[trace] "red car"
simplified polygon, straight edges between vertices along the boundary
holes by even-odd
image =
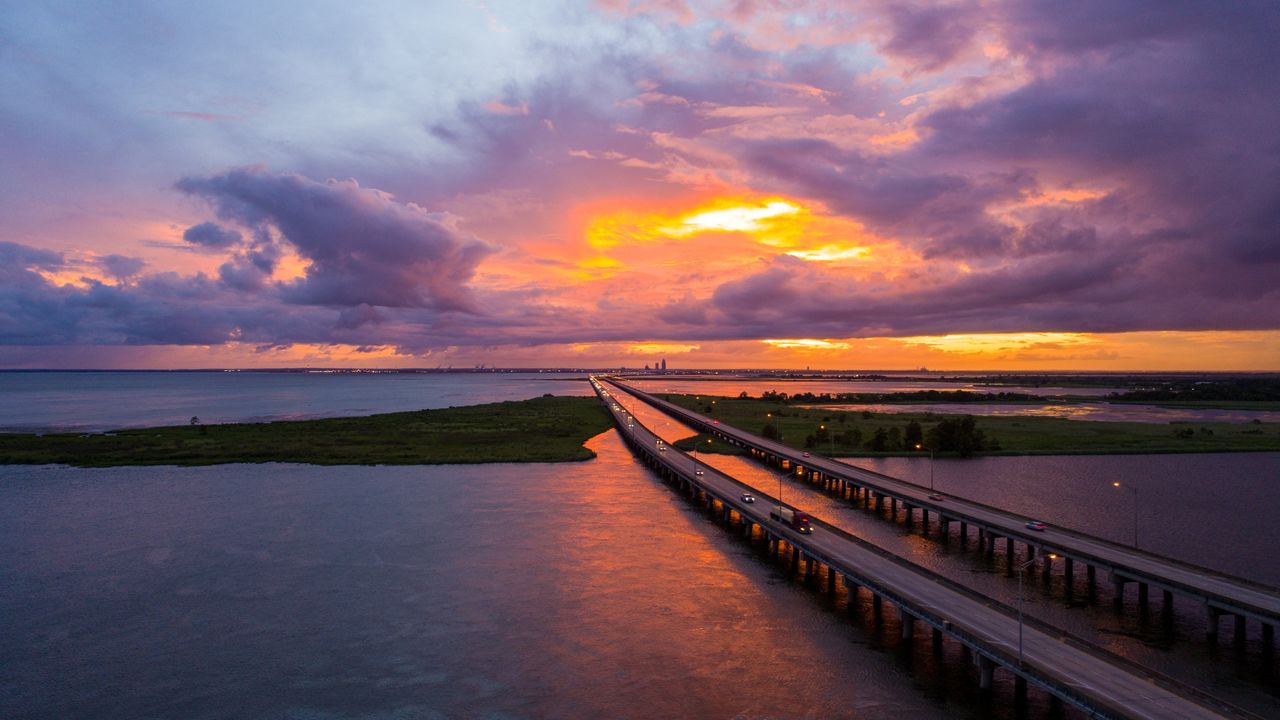
[[[1026,524],[1026,528],[1035,531],[1042,532],[1046,530],[1047,526],[1046,524],[1040,521],[1030,521]]]

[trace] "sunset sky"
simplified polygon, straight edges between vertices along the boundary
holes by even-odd
[[[730,367],[975,370],[1280,370],[1280,4],[1273,0],[1009,2],[684,0],[121,3],[39,1],[0,5],[0,367],[592,366]]]

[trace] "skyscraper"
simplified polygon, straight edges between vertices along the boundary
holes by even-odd
[[[664,373],[667,369],[667,362],[665,358],[664,357],[661,361],[661,369]]]

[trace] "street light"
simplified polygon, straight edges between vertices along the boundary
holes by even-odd
[[[1138,513],[1139,505],[1137,488],[1133,486],[1123,486],[1132,492],[1133,496],[1133,547],[1137,550],[1139,546],[1138,539]],[[1116,481],[1111,484],[1118,489],[1122,487],[1120,481]]]
[[[834,431],[828,431],[830,442],[831,451],[830,452],[831,456],[834,456]],[[824,425],[820,425],[820,430],[827,430]]]
[[[1024,578],[1025,570],[1035,562],[1034,557],[1021,564],[1017,568],[1019,581],[1018,590],[1018,663],[1020,669],[1023,665],[1023,624],[1024,620],[1023,603],[1023,596]],[[1046,557],[1050,560],[1056,559],[1056,554],[1050,554]]]
[[[929,487],[932,494],[934,491],[934,453],[933,449],[924,447],[921,443],[917,443],[914,448],[918,450],[927,449],[930,454],[930,462],[929,466],[930,470],[930,482]]]

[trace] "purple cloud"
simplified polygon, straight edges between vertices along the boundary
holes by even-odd
[[[238,168],[216,176],[183,178],[175,185],[180,191],[206,199],[214,208],[219,219],[253,229],[260,235],[275,231],[310,263],[305,278],[281,286],[282,296],[291,303],[349,307],[363,304],[388,307],[417,307],[474,312],[475,308],[467,284],[479,262],[493,251],[489,245],[460,233],[452,217],[400,202],[385,192],[361,187],[354,180],[318,182],[297,174],[272,174],[262,168]],[[250,268],[243,262],[228,267],[224,277],[248,286]],[[265,271],[268,267],[259,261],[255,267]]]

